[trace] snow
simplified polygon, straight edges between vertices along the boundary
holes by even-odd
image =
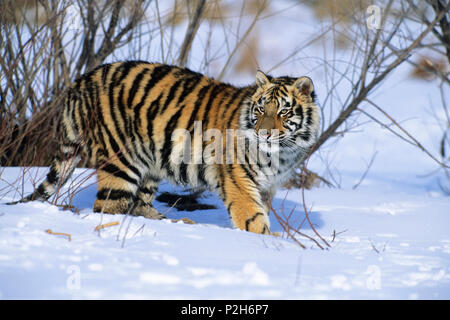
[[[450,299],[450,198],[439,186],[446,178],[431,159],[418,149],[400,140],[379,125],[371,123],[360,127],[356,133],[348,133],[336,143],[328,143],[310,159],[309,167],[339,184],[339,188],[321,187],[305,191],[305,203],[315,228],[332,246],[323,251],[307,238],[298,238],[307,248],[303,249],[284,235],[280,237],[258,235],[234,229],[222,201],[213,193],[207,192],[203,202],[216,205],[217,209],[182,213],[155,200],[155,207],[172,219],[187,217],[197,222],[193,225],[151,220],[140,217],[92,213],[96,192],[95,176],[92,170],[76,169],[72,178],[63,189],[61,201],[67,196],[63,193],[77,191],[72,203],[82,211],[75,213],[47,203],[33,202],[11,206],[4,204],[32,191],[35,185],[44,178],[48,168],[0,168],[0,299]],[[442,131],[432,112],[439,114],[440,99],[436,83],[407,80],[408,66],[401,66],[370,98],[388,111],[429,150],[436,155]],[[277,63],[281,54],[296,31],[299,21],[292,18],[299,12],[292,9],[284,13],[290,19],[272,21],[268,32],[276,35],[281,23],[285,33],[281,36],[268,37],[271,42],[262,44],[267,52],[272,46],[278,49],[261,58],[261,68],[265,71]],[[323,56],[322,48],[311,46],[300,51],[301,58],[274,70],[274,74],[291,73],[292,68],[312,73],[319,98],[326,96],[326,85],[318,64],[310,63],[317,56]],[[301,190],[281,190],[277,192],[272,206],[279,211],[289,212],[294,209],[293,216],[298,224],[304,219]],[[232,83],[251,81],[251,77],[247,78],[230,73],[225,79]],[[158,192],[183,190],[163,182]],[[118,225],[95,231],[95,226],[116,221]],[[271,231],[283,232],[272,214]],[[376,157],[365,178],[360,181],[374,152]],[[315,235],[306,223],[300,231]],[[193,56],[201,56],[201,46],[194,47]],[[70,234],[71,242],[67,236],[47,233],[49,229],[53,232]],[[360,114],[359,123],[367,120]],[[375,114],[375,110],[367,108],[368,113]],[[307,10],[301,11],[302,17],[308,14]],[[305,19],[304,26],[312,25]],[[312,37],[315,31],[307,29]]]
[[[310,214],[313,223],[320,234],[330,242],[332,248],[321,250],[306,238],[298,238],[308,249],[302,249],[294,242],[284,237],[264,236],[233,229],[224,206],[214,193],[207,193],[204,203],[215,204],[218,209],[195,212],[178,212],[156,201],[157,209],[172,218],[188,217],[196,221],[196,225],[149,220],[142,217],[93,213],[91,208],[95,198],[95,175],[84,183],[89,186],[75,195],[74,205],[82,210],[78,213],[64,210],[48,203],[32,202],[9,206],[3,202],[19,198],[14,191],[4,194],[0,206],[0,295],[2,299],[283,299],[329,299],[364,298],[409,299],[450,298],[450,232],[449,197],[437,192],[429,193],[426,186],[412,183],[405,187],[403,178],[391,183],[371,176],[357,188],[321,188],[305,191],[307,205],[312,207]],[[294,217],[304,217],[300,190],[279,190],[273,204],[275,209],[289,212],[295,206]],[[3,168],[0,187],[7,186],[24,173],[21,168]],[[44,176],[46,168],[33,168],[25,170],[25,194],[34,188],[27,178]],[[92,174],[91,170],[77,169],[69,186],[83,177]],[[118,220],[119,225],[95,231],[95,226]],[[272,231],[283,231],[273,216],[271,216]],[[159,191],[181,190],[164,182]],[[47,230],[71,234],[71,242],[66,236],[47,234]],[[312,235],[311,227],[303,226],[302,231]]]

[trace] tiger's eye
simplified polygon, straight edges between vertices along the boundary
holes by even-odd
[[[263,113],[265,112],[265,107],[264,106],[260,106],[258,107],[260,112]]]

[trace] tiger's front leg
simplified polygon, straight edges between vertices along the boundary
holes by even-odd
[[[234,226],[240,229],[255,233],[270,234],[270,225],[268,217],[268,210],[267,206],[263,201],[261,194],[257,187],[247,179],[241,179],[237,180],[235,177],[234,181],[225,181],[225,185],[222,196],[230,215]]]

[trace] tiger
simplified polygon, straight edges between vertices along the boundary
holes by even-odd
[[[320,120],[312,79],[306,76],[296,77],[285,76],[273,77],[257,70],[254,84],[240,87],[225,83],[186,68],[166,64],[141,61],[124,61],[102,65],[83,75],[72,83],[67,92],[59,124],[62,138],[45,180],[29,195],[20,201],[48,200],[70,177],[81,159],[86,159],[97,172],[97,192],[92,211],[113,214],[124,213],[154,219],[165,219],[165,215],[157,211],[152,204],[160,182],[164,180],[183,186],[202,187],[216,192],[223,201],[234,227],[238,229],[261,234],[271,234],[269,221],[270,201],[281,184],[292,176],[296,167],[305,160],[318,138]],[[198,148],[191,148],[186,141],[180,142],[173,136],[177,130],[186,133],[189,139],[194,140],[210,129],[225,138],[232,129],[241,134],[232,136],[212,152],[220,161],[178,161],[183,153],[198,157]],[[242,137],[247,146],[266,146],[260,148],[268,161],[253,161],[251,148],[239,148],[231,145]],[[200,147],[207,148],[214,139],[201,139]],[[271,165],[271,161],[276,158],[278,165]]]

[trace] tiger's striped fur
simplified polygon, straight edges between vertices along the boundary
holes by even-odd
[[[98,192],[93,211],[109,213],[129,213],[157,219],[165,217],[153,209],[152,202],[159,183],[163,179],[182,185],[203,186],[216,191],[221,196],[235,226],[240,229],[258,233],[269,233],[268,207],[267,202],[273,195],[277,186],[291,176],[294,167],[303,160],[316,140],[319,127],[319,115],[314,100],[313,82],[307,77],[295,78],[288,77],[272,78],[259,71],[256,78],[256,84],[240,88],[220,82],[185,68],[141,61],[129,61],[103,65],[86,74],[74,82],[68,93],[61,122],[63,137],[59,155],[55,159],[45,181],[23,201],[48,199],[58,187],[66,182],[79,162],[83,153],[98,170]],[[279,157],[279,165],[275,169],[257,163],[250,163],[248,150],[242,152],[236,149],[233,163],[186,163],[173,161],[185,149],[172,137],[176,129],[185,129],[195,140],[196,130],[196,121],[201,121],[201,133],[213,128],[225,137],[228,129],[241,130],[250,144],[257,144],[262,141],[279,144],[279,149],[271,151]],[[212,141],[202,141],[202,148]],[[236,161],[240,155],[245,161]],[[194,156],[195,147],[190,152]],[[258,132],[265,130],[262,136]]]

